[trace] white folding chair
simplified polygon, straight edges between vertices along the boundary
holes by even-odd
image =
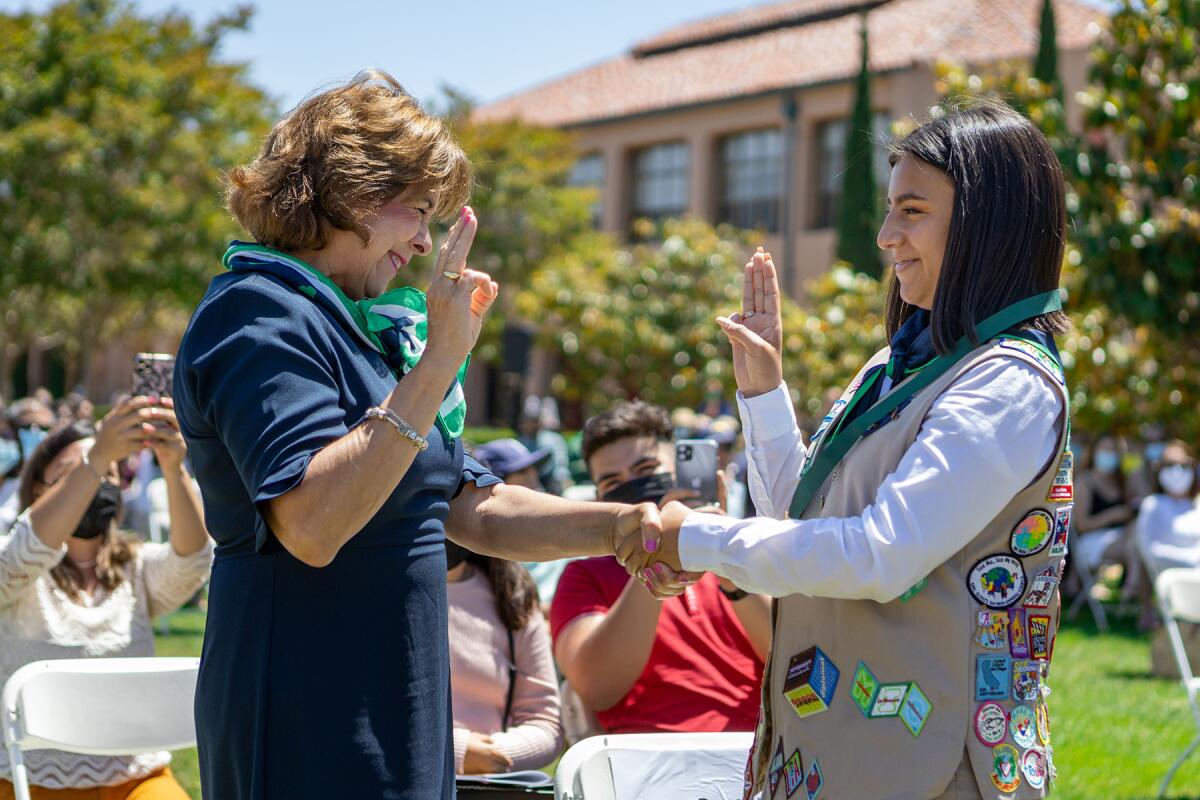
[[[1164,797],[1171,781],[1179,768],[1200,744],[1200,706],[1197,702],[1197,692],[1200,688],[1200,679],[1194,677],[1184,642],[1178,625],[1179,621],[1200,623],[1200,569],[1171,568],[1159,573],[1155,583],[1160,609],[1178,666],[1182,684],[1187,693],[1189,703],[1197,729],[1196,735],[1183,753],[1169,770],[1161,786],[1159,798]]]
[[[194,746],[196,738],[193,707],[199,660],[195,658],[117,658],[37,661],[19,668],[8,680],[3,688],[0,715],[17,800],[29,800],[28,774],[23,761],[23,751],[47,748],[95,755],[126,755],[163,750],[175,750]]]
[[[1067,557],[1070,562],[1069,568],[1078,576],[1080,588],[1067,611],[1066,618],[1071,621],[1077,616],[1082,606],[1086,603],[1100,632],[1108,632],[1109,625],[1103,603],[1093,595],[1093,589],[1096,584],[1092,565],[1078,552],[1072,552]],[[1069,533],[1071,547],[1075,548],[1080,536],[1072,523]]]
[[[585,739],[569,749],[558,763],[555,780],[555,800],[636,800],[647,797],[664,800],[704,797],[715,799],[742,797],[746,759],[753,741],[753,733],[673,733],[606,735]]]

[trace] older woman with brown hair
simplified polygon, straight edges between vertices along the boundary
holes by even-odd
[[[201,775],[205,796],[221,800],[333,798],[450,798],[454,793],[447,630],[446,535],[477,553],[524,561],[618,552],[627,557],[658,531],[658,512],[649,505],[579,504],[503,484],[462,450],[466,360],[499,289],[489,276],[465,266],[478,221],[465,203],[471,182],[470,164],[441,121],[427,116],[390,76],[373,72],[305,101],[273,128],[255,161],[229,174],[228,207],[257,243],[234,243],[224,257],[229,273],[215,278],[183,337],[175,375],[176,405],[205,502],[209,530],[218,543],[196,703]],[[431,253],[430,223],[457,212],[426,293],[409,287],[383,292],[414,256]]]

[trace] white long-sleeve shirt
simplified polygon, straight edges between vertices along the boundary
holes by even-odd
[[[684,570],[716,572],[748,591],[779,597],[793,594],[886,602],[897,598],[964,546],[1057,457],[1062,399],[1043,374],[1017,357],[1000,356],[983,361],[963,373],[932,405],[915,440],[860,517],[785,520],[806,452],[785,384],[757,398],[737,397],[748,450],[750,492],[761,517],[739,520],[699,513],[689,514],[680,532],[679,551]]]

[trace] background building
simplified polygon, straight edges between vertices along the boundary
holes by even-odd
[[[935,66],[942,59],[976,67],[994,62],[1032,58],[1036,50],[1041,0],[790,0],[683,24],[635,45],[629,52],[481,107],[475,114],[480,121],[514,118],[574,132],[582,153],[572,181],[600,189],[594,218],[599,228],[625,234],[634,219],[696,214],[709,220],[764,230],[764,242],[777,256],[786,290],[799,299],[805,283],[832,264],[848,121],[854,101],[853,82],[860,68],[860,25],[867,14],[878,184],[886,188],[888,168],[884,141],[895,120],[923,117],[937,100]],[[1060,73],[1071,118],[1077,116],[1071,98],[1085,83],[1087,49],[1106,17],[1101,9],[1078,0],[1055,0]]]

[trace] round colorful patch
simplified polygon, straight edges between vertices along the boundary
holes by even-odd
[[[1013,792],[1019,787],[1021,772],[1019,762],[1020,757],[1018,751],[1013,745],[1005,743],[992,748],[993,766],[990,775],[993,785],[1002,792]]]
[[[1048,708],[1045,703],[1038,703],[1036,710],[1036,721],[1038,737],[1043,746],[1048,746],[1050,742],[1050,729],[1048,713]]]
[[[1008,728],[1008,716],[1001,705],[995,702],[988,702],[981,705],[977,710],[975,718],[975,732],[979,741],[988,746],[993,746],[1003,742],[1006,737]]]
[[[1021,760],[1021,771],[1029,785],[1036,790],[1042,789],[1045,785],[1048,773],[1048,766],[1045,751],[1039,748],[1033,747],[1024,753]]]
[[[1013,740],[1020,748],[1029,748],[1035,745],[1037,736],[1035,716],[1033,710],[1027,705],[1022,704],[1015,706],[1010,714],[1009,727]]]
[[[967,587],[974,598],[983,605],[999,609],[1008,608],[1016,604],[1024,593],[1026,586],[1026,577],[1020,561],[1015,557],[1005,554],[996,554],[980,559],[971,570],[967,578]]]
[[[1028,512],[1024,518],[1014,527],[1011,534],[1010,547],[1015,554],[1022,557],[1033,555],[1044,549],[1052,541],[1054,529],[1054,518],[1049,512],[1041,509],[1035,509]]]

